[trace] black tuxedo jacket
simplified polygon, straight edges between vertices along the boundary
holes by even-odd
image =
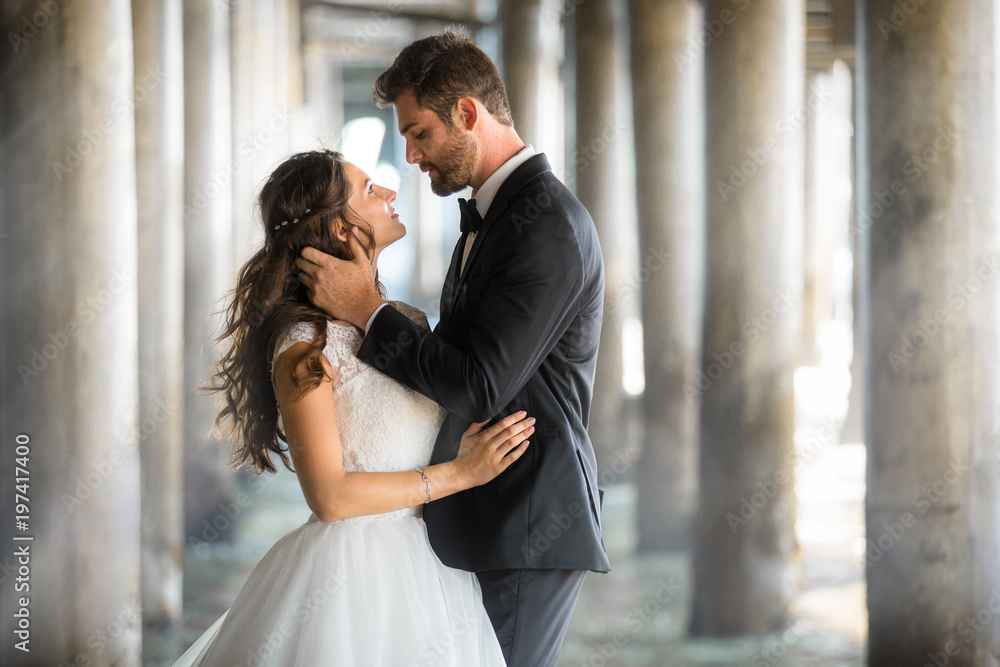
[[[445,407],[449,411],[435,445],[431,463],[453,460],[469,423],[497,419],[522,409],[537,420],[526,454],[490,483],[425,505],[424,517],[433,548],[446,565],[472,571],[511,568],[560,568],[608,571],[609,564],[601,536],[600,503],[595,455],[587,431],[603,309],[604,267],[596,230],[588,211],[552,173],[545,155],[537,154],[516,169],[501,186],[484,219],[464,272],[458,276],[466,236],[457,244],[442,295],[440,320],[433,332],[425,330],[388,305],[378,313],[358,353],[359,358]]]

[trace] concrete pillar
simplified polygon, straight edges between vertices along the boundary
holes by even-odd
[[[864,414],[867,402],[864,390],[864,369],[866,365],[863,360],[864,348],[862,333],[865,329],[863,324],[862,293],[863,288],[861,268],[862,262],[860,243],[860,220],[858,206],[858,189],[863,185],[859,182],[857,170],[857,141],[852,139],[850,160],[851,180],[851,206],[849,219],[848,238],[852,260],[852,286],[851,301],[852,323],[852,356],[850,366],[851,385],[848,397],[848,410],[841,430],[840,441],[844,443],[864,442]],[[857,104],[852,104],[851,122],[856,138],[858,131]],[[858,91],[856,70],[852,69],[851,75],[852,89],[852,100],[856,98]]]
[[[289,0],[287,25],[288,35],[286,46],[288,53],[286,72],[286,101],[288,113],[296,113],[296,122],[290,122],[286,132],[286,142],[281,157],[297,150],[302,146],[315,146],[315,134],[306,133],[306,124],[300,112],[304,110],[305,43],[302,28],[302,0]]]
[[[819,338],[822,324],[843,317],[849,309],[850,296],[842,292],[837,281],[850,226],[850,196],[845,183],[851,176],[850,153],[853,136],[850,129],[850,122],[853,100],[850,70],[844,62],[837,60],[827,66],[808,70],[805,94],[808,113],[805,124],[805,187],[803,263],[803,332],[800,364],[817,365],[822,361]]]
[[[851,244],[853,262],[852,267],[852,292],[851,296],[852,314],[852,356],[849,368],[851,385],[848,396],[848,409],[840,435],[840,442],[845,443],[864,442],[864,417],[866,402],[864,382],[864,342],[862,336],[864,328],[862,319],[864,314],[862,308],[861,260],[858,239],[852,239]]]
[[[619,240],[623,222],[619,214],[621,203],[620,191],[617,186],[618,166],[616,142],[624,140],[620,133],[615,100],[616,55],[614,14],[611,0],[588,0],[575,10],[576,74],[575,88],[576,114],[575,188],[577,195],[592,216],[600,236],[605,263],[606,279],[605,306],[589,430],[595,446],[599,469],[603,472],[612,466],[616,450],[626,448],[623,415],[624,405],[622,343],[622,311],[626,304],[624,295],[615,290],[623,284]]]
[[[184,252],[183,223],[184,123],[182,9],[181,0],[133,0],[136,102],[135,107],[139,262],[138,289],[139,293],[140,441],[143,480],[142,493],[142,594],[145,627],[179,627],[182,619],[183,525],[184,380],[183,373]],[[147,85],[154,72],[158,85]]]
[[[302,69],[299,1],[295,0],[250,0],[230,4],[230,28],[233,185],[233,252],[236,266],[240,266],[263,241],[262,231],[255,221],[255,199],[260,187],[277,164],[290,153],[293,128],[310,144],[315,136],[297,125],[306,125],[305,119],[291,120],[291,115],[302,103]]]
[[[312,39],[306,42],[303,55],[304,69],[304,103],[308,111],[310,129],[309,136],[325,141],[332,147],[332,138],[339,132],[343,125],[343,97],[341,68],[335,63],[321,40]]]
[[[1000,220],[998,216],[998,155],[997,4],[988,0],[941,4],[876,1],[859,5],[859,196],[866,358],[868,485],[866,501],[868,614],[868,664],[994,665],[1000,643],[1000,413]]]
[[[412,227],[416,237],[414,244],[417,250],[414,261],[413,282],[412,288],[416,303],[430,303],[435,310],[439,308],[441,290],[446,277],[446,269],[449,258],[442,250],[442,238],[446,232],[441,199],[430,190],[429,179],[411,179],[411,199],[414,203],[413,210],[416,223]]]
[[[291,116],[297,109],[299,96],[290,75],[297,58],[292,58],[292,50],[301,50],[301,44],[291,44],[293,36],[290,26],[297,18],[297,12],[293,12],[293,5],[297,5],[297,0],[264,0],[271,3],[272,23],[263,28],[270,33],[272,69],[271,97],[267,104],[260,106],[259,111],[263,114],[257,129],[268,149],[260,155],[266,159],[258,168],[258,182],[262,183],[271,172],[290,152]],[[259,232],[254,238],[254,246],[263,242],[263,235]],[[297,30],[294,38],[299,39]]]
[[[292,0],[263,0],[272,6],[273,22],[270,27],[272,34],[272,50],[271,57],[273,61],[272,67],[274,104],[279,108],[288,109],[290,100],[288,75],[289,69],[289,6]],[[283,152],[283,147],[279,145],[275,147],[275,152],[279,154]]]
[[[258,226],[255,222],[255,194],[259,186],[253,156],[259,149],[260,142],[255,140],[257,116],[257,105],[267,103],[260,99],[258,61],[271,58],[272,53],[259,53],[256,36],[256,7],[254,2],[238,2],[230,5],[230,63],[232,151],[234,162],[232,193],[233,201],[233,262],[240,266],[255,250],[255,233]]]
[[[258,190],[274,168],[287,154],[284,141],[289,125],[288,110],[280,96],[280,91],[276,85],[284,71],[284,58],[279,57],[279,47],[285,43],[285,21],[280,9],[284,3],[273,0],[248,0],[254,15],[253,23],[254,61],[253,89],[254,95],[252,135],[242,140],[251,142],[254,150],[235,157],[253,173]],[[250,229],[250,248],[263,242],[262,229],[254,224]]]
[[[564,134],[563,93],[560,76],[562,56],[562,26],[558,18],[562,4],[560,0],[504,0],[501,4],[503,75],[515,125],[522,140],[551,156],[561,156],[564,150]]]
[[[44,4],[28,0],[3,3],[0,15],[7,50],[0,62],[2,222],[0,226],[0,291],[2,295],[0,427],[4,458],[2,479],[4,543],[0,663],[7,665],[139,664],[141,660],[140,557],[140,479],[137,422],[138,405],[137,254],[132,28],[129,0]],[[15,636],[15,613],[27,608],[31,636]],[[27,497],[27,509],[17,510],[15,492]],[[29,654],[16,649],[14,644],[27,638]],[[15,592],[15,576],[30,586]],[[15,514],[23,515],[24,526],[15,525]],[[14,554],[27,549],[26,561]]]
[[[210,434],[216,415],[216,397],[199,394],[196,389],[208,380],[218,353],[214,340],[220,330],[218,314],[233,280],[232,182],[233,172],[230,123],[229,11],[227,3],[208,3],[197,0],[184,0],[183,12],[184,44],[185,162],[184,186],[185,308],[185,519],[188,541],[211,538],[213,532],[202,522],[220,512],[218,505],[227,501],[232,494],[233,476],[227,467],[229,448]]]
[[[820,219],[823,215],[821,190],[824,162],[829,156],[823,155],[821,146],[823,142],[820,132],[824,129],[818,113],[813,113],[807,118],[804,128],[804,178],[803,239],[802,339],[800,345],[800,364],[813,366],[818,365],[820,356],[817,341],[821,284],[823,279],[821,266],[822,256],[833,251],[828,247],[819,247]],[[806,90],[821,85],[822,74],[811,69],[806,76]]]
[[[704,16],[714,29],[705,40],[707,123],[707,241],[706,292],[702,363],[697,385],[702,401],[700,425],[700,494],[694,560],[695,587],[691,629],[696,636],[771,632],[784,626],[794,589],[793,372],[797,358],[801,326],[802,121],[809,109],[803,103],[803,5],[801,1],[767,0],[735,5],[727,0],[709,0]]]
[[[644,446],[637,472],[639,550],[687,549],[690,544],[689,528],[697,497],[698,407],[696,384],[700,360],[704,261],[704,194],[703,61],[701,57],[679,65],[671,57],[696,40],[703,21],[703,5],[692,0],[630,0],[631,60],[639,225],[642,266],[642,309],[645,385],[643,400]]]

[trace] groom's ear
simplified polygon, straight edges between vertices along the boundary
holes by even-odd
[[[481,116],[480,109],[473,97],[462,97],[457,100],[454,114],[456,124],[462,129],[469,131],[473,131],[477,128],[481,121]]]

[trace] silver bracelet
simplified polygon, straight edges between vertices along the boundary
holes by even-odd
[[[427,496],[424,504],[430,503],[432,499],[431,492],[431,486],[430,481],[422,469],[418,467],[419,468],[414,468],[416,472],[420,473],[423,481],[426,485],[426,492]]]

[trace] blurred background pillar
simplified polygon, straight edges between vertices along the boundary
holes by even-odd
[[[800,345],[800,364],[815,366],[819,364],[820,356],[817,340],[818,325],[824,315],[829,316],[824,310],[824,288],[828,288],[829,270],[822,264],[829,261],[831,254],[831,244],[822,242],[823,230],[820,220],[826,215],[822,207],[826,203],[822,197],[824,167],[830,156],[823,150],[824,138],[820,134],[825,128],[820,117],[821,108],[813,111],[806,120],[804,127],[804,180],[803,238],[802,339]],[[805,94],[823,84],[823,74],[816,70],[808,70],[806,77]]]
[[[260,153],[260,160],[254,174],[255,192],[262,185],[275,167],[287,157],[294,143],[293,138],[306,119],[298,115],[303,99],[303,66],[300,4],[299,0],[263,0],[272,4],[273,24],[259,24],[259,31],[268,33],[271,44],[270,54],[263,50],[258,55],[272,60],[272,81],[270,98],[259,103],[260,119],[255,129],[255,139],[268,148]],[[251,242],[252,247],[258,247],[264,240],[262,227],[254,224]],[[315,137],[302,133],[309,150],[315,148]]]
[[[341,69],[334,61],[333,57],[320,39],[307,39],[303,47],[303,81],[304,103],[308,113],[308,122],[309,134],[330,148],[335,148],[333,139],[340,131],[344,123],[343,116],[344,98]]]
[[[3,479],[5,552],[16,569],[15,549],[26,547],[30,556],[30,590],[14,593],[13,571],[2,598],[0,664],[140,664],[141,658],[140,557],[140,466],[137,435],[138,385],[136,171],[131,10],[129,0],[63,3],[55,14],[44,14],[35,0],[2,4],[2,33],[20,37],[6,44],[0,67],[2,118],[2,233],[0,247],[3,298],[0,418],[5,459]],[[16,650],[12,623],[19,596],[29,597],[31,628],[30,655]],[[29,497],[27,526],[15,525],[15,447],[20,441],[28,451],[20,476],[30,488],[17,490]],[[33,536],[33,541],[14,542],[13,537]]]
[[[852,283],[851,302],[852,324],[852,356],[849,369],[850,373],[850,389],[848,397],[848,409],[840,435],[840,441],[844,443],[864,442],[864,415],[867,403],[865,392],[865,382],[864,341],[862,335],[864,331],[862,303],[862,260],[860,244],[859,190],[863,185],[858,178],[858,103],[853,103],[852,107],[851,124],[854,134],[851,144],[850,164],[852,189],[848,234],[852,263]],[[852,71],[852,100],[856,100],[858,95],[857,69]]]
[[[773,632],[787,624],[788,606],[795,591],[793,372],[797,361],[801,327],[802,127],[788,121],[803,113],[803,5],[801,1],[763,0],[736,6],[728,0],[708,0],[705,11],[705,63],[707,115],[707,241],[706,292],[702,364],[697,383],[702,402],[700,425],[700,502],[695,526],[694,591],[691,632],[697,636]]]
[[[644,445],[637,473],[639,551],[682,550],[690,547],[690,522],[695,508],[697,487],[698,399],[695,389],[700,359],[704,260],[704,197],[703,60],[700,54],[677,63],[674,57],[696,43],[703,21],[703,4],[690,0],[630,0],[631,59],[640,245],[642,262],[642,310],[645,386],[643,398]]]
[[[256,207],[256,197],[271,171],[288,155],[296,135],[312,149],[315,136],[308,118],[293,118],[293,114],[302,104],[303,73],[300,6],[298,0],[246,0],[230,4],[229,34],[231,105],[231,147],[233,170],[232,199],[233,255],[234,267],[240,267],[264,241]]]
[[[859,112],[859,199],[866,331],[868,483],[866,503],[869,634],[867,659],[870,665],[903,664],[994,665],[1000,642],[1000,483],[1000,288],[1000,220],[998,216],[998,139],[997,4],[988,0],[944,4],[924,3],[904,12],[905,3],[877,0],[860,5]]]
[[[234,168],[232,188],[233,251],[234,265],[239,265],[252,255],[256,231],[254,222],[255,208],[254,199],[258,185],[255,173],[253,155],[258,149],[259,142],[254,142],[259,105],[268,106],[267,94],[269,87],[262,82],[261,69],[263,61],[271,61],[271,52],[261,48],[257,38],[257,3],[248,1],[230,3],[229,31],[231,104],[231,137]]]
[[[803,332],[800,364],[814,366],[832,363],[835,352],[833,322],[846,320],[851,307],[847,270],[851,222],[852,132],[853,86],[850,68],[843,60],[816,57],[807,69],[805,95],[805,191],[803,237]]]
[[[199,394],[196,389],[208,380],[218,356],[214,339],[218,334],[223,298],[232,286],[233,272],[232,184],[234,167],[231,148],[229,24],[229,3],[183,0],[184,62],[185,170],[184,178],[185,296],[185,522],[188,539],[209,541],[218,537],[218,531],[205,521],[219,512],[219,506],[232,497],[234,477],[226,465],[230,455],[227,445],[210,434],[216,414],[216,397]]]
[[[616,454],[625,448],[627,436],[623,414],[624,407],[622,331],[624,296],[615,290],[623,284],[620,239],[623,222],[620,212],[623,203],[618,184],[619,163],[614,142],[622,140],[617,115],[615,79],[616,71],[615,18],[610,0],[588,0],[575,8],[576,102],[576,147],[574,164],[567,166],[568,170],[575,170],[575,193],[593,217],[600,239],[606,270],[605,303],[589,431],[595,447],[599,470],[603,472],[610,469]]]
[[[132,0],[133,13],[136,102],[135,113],[139,267],[138,282],[139,310],[139,425],[142,474],[142,602],[145,627],[178,629],[181,619],[184,536],[183,528],[184,358],[183,350],[184,272],[183,209],[184,135],[182,0]],[[158,85],[146,86],[152,73],[156,74]]]
[[[560,75],[562,36],[562,26],[560,20],[561,0],[503,0],[501,5],[503,76],[516,128],[522,140],[540,152],[546,152],[552,160],[561,157],[564,151],[564,129],[563,91]]]

